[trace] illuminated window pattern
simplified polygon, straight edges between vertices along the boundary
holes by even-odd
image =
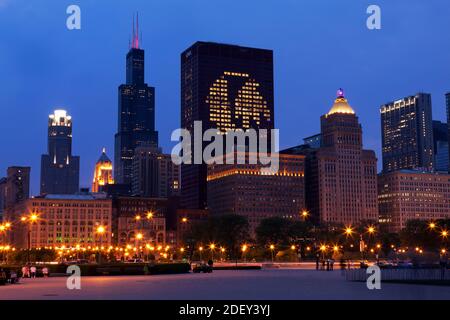
[[[263,121],[266,122],[271,122],[271,114],[269,106],[257,88],[261,85],[254,79],[250,78],[249,74],[234,72],[225,72],[220,78],[215,80],[209,89],[209,93],[205,101],[209,106],[209,119],[220,131],[225,132],[228,130],[237,128],[248,129],[254,127],[259,127]],[[236,85],[240,87],[235,95],[230,92]]]

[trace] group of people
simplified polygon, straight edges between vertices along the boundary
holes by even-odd
[[[33,265],[26,265],[22,267],[22,278],[36,278],[37,276],[37,267]],[[42,269],[42,273],[44,277],[48,277],[49,273],[49,271],[47,267],[45,265]]]
[[[320,260],[318,257],[316,260],[316,270],[321,270],[332,271],[334,270],[334,266],[335,260],[331,258],[329,259],[324,259]]]

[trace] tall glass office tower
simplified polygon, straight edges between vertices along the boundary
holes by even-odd
[[[158,133],[155,129],[155,88],[147,85],[144,78],[145,64],[144,50],[139,47],[139,26],[137,25],[135,30],[133,27],[133,38],[131,47],[126,57],[126,83],[119,86],[118,109],[118,130],[115,136],[114,166],[115,182],[121,184],[132,184],[132,162],[135,149],[140,145],[149,145],[158,146]]]

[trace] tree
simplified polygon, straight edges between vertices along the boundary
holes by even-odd
[[[449,238],[442,235],[442,233],[447,230],[448,232],[450,225],[450,219],[443,219],[441,220],[437,220],[433,222],[433,227],[431,227],[429,221],[421,220],[411,220],[407,221],[405,228],[401,230],[400,235],[400,239],[403,246],[414,247],[420,247],[426,249],[435,251],[441,249],[439,248],[447,244]]]
[[[270,218],[263,219],[255,230],[256,234],[256,240],[258,245],[262,247],[266,247],[269,245],[284,246],[289,244],[290,237],[289,234],[289,220],[279,217],[268,217]]]
[[[185,243],[191,246],[191,258],[193,254],[193,249],[199,245],[206,245],[213,243],[218,247],[223,246],[231,258],[237,258],[240,250],[240,245],[250,239],[249,223],[246,217],[234,214],[229,214],[216,217],[211,217],[206,221],[197,223],[193,225],[190,232],[185,235]]]

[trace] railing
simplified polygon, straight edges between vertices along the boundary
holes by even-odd
[[[450,280],[450,270],[446,269],[439,268],[433,269],[421,269],[417,268],[405,269],[381,269],[381,281],[427,281],[434,280],[432,281],[440,280],[438,281]],[[346,280],[351,281],[366,281],[370,274],[366,274],[366,269],[355,269],[351,270],[346,270]]]

